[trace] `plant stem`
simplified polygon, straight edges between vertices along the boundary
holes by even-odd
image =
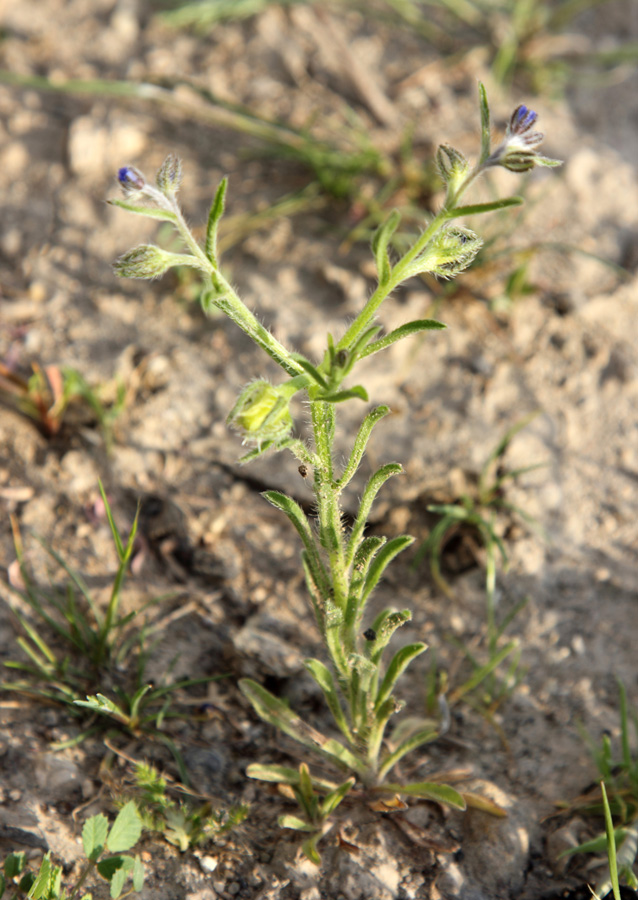
[[[378,286],[364,307],[336,346],[336,350],[347,349],[351,348],[365,329],[370,325],[378,309],[383,302],[392,292],[398,286],[405,280],[407,271],[410,265],[425,249],[428,243],[452,216],[452,212],[457,206],[462,196],[471,184],[485,169],[484,164],[478,164],[466,177],[454,194],[447,198],[446,203],[421,235],[393,268],[389,280]]]
[[[177,218],[176,226],[184,242],[198,260],[203,271],[216,295],[213,302],[224,313],[277,363],[284,370],[293,377],[304,374],[304,370],[294,359],[291,354],[257,319],[241,300],[230,284],[212,263],[193,236],[184,218],[178,203],[174,201],[171,207]]]

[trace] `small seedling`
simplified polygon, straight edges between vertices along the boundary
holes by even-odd
[[[189,790],[181,787],[182,793],[188,794],[185,799],[178,802],[169,796],[167,779],[153,766],[147,763],[135,762],[134,783],[134,798],[145,828],[163,836],[166,841],[179,848],[183,852],[190,848],[203,845],[224,835],[242,823],[248,815],[248,807],[242,804],[223,810],[214,807],[210,801],[195,803],[189,795]]]
[[[482,694],[479,704],[485,713],[491,716],[503,699],[511,693],[522,677],[518,642],[514,639],[501,647],[500,643],[506,630],[527,603],[526,599],[519,603],[497,622],[497,592],[496,575],[498,558],[506,568],[508,559],[504,543],[497,530],[497,515],[504,512],[518,517],[531,527],[540,527],[523,509],[507,500],[505,490],[507,484],[545,464],[538,464],[507,470],[503,459],[512,440],[538,413],[533,413],[511,427],[490,454],[478,478],[475,494],[465,494],[456,503],[430,505],[427,510],[440,516],[430,535],[418,550],[413,565],[417,566],[427,555],[434,582],[452,600],[455,594],[441,573],[441,560],[445,544],[460,530],[466,530],[475,535],[485,550],[486,572],[485,581],[486,603],[487,663],[481,663],[476,657],[476,651],[462,645],[463,651],[473,667],[473,674],[466,682],[450,690],[446,702],[453,704],[475,692],[480,685]],[[513,653],[505,677],[496,676],[497,668]],[[441,686],[432,692],[429,709]]]
[[[26,567],[20,534],[14,521],[14,541],[21,585],[9,584],[10,590],[29,608],[31,615],[27,617],[14,602],[9,604],[21,632],[16,642],[28,658],[28,662],[14,660],[3,663],[5,667],[21,674],[21,679],[0,682],[0,690],[16,692],[63,705],[71,715],[87,723],[87,709],[93,714],[87,728],[71,742],[77,743],[109,723],[137,735],[144,733],[166,744],[175,757],[184,781],[187,776],[177,748],[162,728],[165,719],[178,714],[171,708],[176,691],[209,682],[221,676],[186,679],[170,684],[149,685],[144,678],[144,670],[149,651],[148,627],[135,628],[135,621],[156,599],[124,615],[119,614],[122,592],[137,534],[137,514],[127,539],[123,540],[115,523],[107,496],[101,484],[100,489],[118,559],[118,565],[106,609],[102,608],[80,575],[53,549],[43,544],[49,555],[62,569],[69,579],[63,591],[53,586],[48,591],[35,583]],[[137,665],[135,676],[126,683],[122,678],[122,667],[136,651]],[[104,691],[115,694],[117,702],[106,695]]]
[[[59,433],[64,423],[66,414],[73,403],[81,402],[92,412],[108,446],[111,442],[114,421],[122,412],[125,400],[125,391],[123,384],[118,384],[116,402],[108,407],[100,397],[100,390],[91,387],[76,369],[51,365],[42,368],[36,363],[32,364],[33,374],[29,379],[25,379],[13,372],[5,365],[0,362],[0,402],[13,407],[34,421],[46,437],[53,437]]]
[[[610,889],[617,895],[619,878],[632,889],[638,889],[638,879],[633,869],[638,855],[638,757],[632,754],[630,746],[630,718],[634,732],[638,737],[638,716],[629,713],[625,686],[619,680],[620,716],[620,736],[621,750],[620,757],[614,757],[611,740],[606,732],[598,745],[583,731],[583,736],[589,746],[592,757],[601,777],[599,785],[569,805],[571,810],[604,818],[605,832],[597,837],[565,851],[562,855],[568,856],[580,853],[599,854],[608,851],[609,869],[597,885],[596,891],[599,896],[605,896]]]
[[[321,860],[317,847],[318,842],[333,828],[330,820],[332,815],[354,786],[357,779],[352,776],[339,785],[311,776],[307,764],[301,763],[298,771],[289,767],[255,764],[248,767],[247,774],[251,777],[285,786],[291,791],[301,810],[302,816],[286,814],[279,817],[278,822],[281,827],[308,833],[309,837],[304,840],[301,847],[304,854],[318,866]]]
[[[44,856],[37,873],[28,869],[24,852],[12,853],[6,857],[3,866],[4,875],[0,875],[0,899],[13,900],[91,900],[92,894],[80,892],[88,878],[96,873],[110,884],[110,896],[115,900],[120,897],[128,881],[132,881],[132,886],[127,893],[141,891],[144,883],[144,869],[139,856],[131,857],[125,853],[134,847],[142,834],[142,821],[133,802],[129,802],[121,809],[111,827],[103,813],[87,819],[82,831],[82,843],[87,860],[77,881],[74,886],[64,884],[64,867],[52,863],[50,851]]]

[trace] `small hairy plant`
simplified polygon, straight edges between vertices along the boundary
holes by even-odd
[[[173,224],[183,243],[184,253],[170,252],[148,243],[128,251],[114,264],[117,275],[153,279],[174,266],[190,266],[201,273],[205,286],[201,301],[204,310],[225,312],[284,372],[284,381],[274,385],[259,377],[241,391],[228,421],[253,448],[241,459],[245,463],[271,450],[289,450],[312,479],[317,515],[313,522],[293,499],[278,491],[265,491],[265,498],[288,517],[303,543],[302,559],[312,612],[329,660],[307,659],[305,667],[321,688],[341,738],[326,737],[256,681],[244,678],[239,685],[259,716],[344,773],[348,780],[326,789],[331,799],[316,803],[308,783],[324,794],[326,790],[303,769],[288,778],[301,801],[306,823],[316,830],[334,803],[341,800],[352,777],[370,794],[408,794],[464,808],[469,800],[452,787],[433,782],[402,784],[389,781],[390,773],[405,755],[438,737],[435,723],[410,717],[387,729],[404,704],[394,695],[397,682],[411,662],[427,650],[424,642],[406,644],[386,658],[393,634],[412,617],[410,610],[385,610],[368,622],[366,607],[388,564],[414,540],[407,534],[390,539],[365,533],[374,499],[387,480],[403,471],[399,463],[385,463],[368,479],[351,527],[345,528],[341,497],[360,467],[373,428],[390,412],[387,406],[374,407],[364,415],[347,461],[339,465],[334,449],[338,405],[347,401],[369,402],[365,386],[350,380],[359,362],[414,334],[445,327],[430,319],[410,321],[385,335],[375,320],[381,306],[406,280],[424,273],[450,279],[471,264],[481,245],[480,237],[457,220],[521,204],[518,196],[463,206],[462,197],[478,177],[496,165],[520,174],[538,166],[559,165],[537,152],[544,136],[533,130],[538,115],[521,104],[513,113],[503,140],[492,148],[488,102],[480,85],[481,150],[474,166],[456,149],[446,144],[437,149],[437,166],[447,189],[443,206],[399,259],[394,259],[390,243],[401,222],[399,211],[393,211],[376,233],[372,245],[378,278],[377,288],[338,341],[328,334],[323,359],[314,362],[284,346],[262,325],[237,294],[221,270],[218,253],[218,227],[224,208],[226,180],[219,185],[211,208],[203,247],[196,241],[186,223],[176,197],[181,178],[181,164],[169,155],[151,185],[136,167],[123,166],[118,175],[125,197],[111,202],[125,210]],[[309,407],[313,437],[308,444],[295,436],[291,400],[299,394]],[[275,781],[281,774],[280,767],[261,767],[250,772],[257,777]]]
[[[80,893],[88,878],[96,872],[110,884],[110,895],[113,900],[120,897],[128,881],[132,881],[132,888],[126,893],[141,891],[144,883],[144,869],[138,854],[134,857],[124,854],[138,842],[142,832],[142,821],[133,802],[129,802],[120,811],[110,828],[106,816],[99,814],[88,819],[82,829],[82,841],[86,860],[75,886],[65,885],[63,866],[52,863],[50,851],[45,855],[37,872],[28,869],[25,852],[11,853],[5,858],[0,876],[0,897],[9,900],[71,900],[92,900],[91,892]]]

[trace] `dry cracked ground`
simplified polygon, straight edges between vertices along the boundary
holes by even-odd
[[[121,384],[125,399],[107,440],[88,404],[73,403],[53,437],[8,405],[0,406],[0,662],[23,660],[15,611],[33,617],[10,585],[19,585],[14,538],[21,534],[26,566],[39,590],[69,582],[39,540],[80,573],[98,603],[106,604],[118,563],[97,490],[101,478],[120,529],[126,536],[141,498],[140,532],[122,601],[124,612],[147,607],[150,652],[143,679],[155,685],[184,678],[225,677],[176,694],[177,716],[162,727],[181,752],[192,790],[220,807],[250,803],[246,823],[217,841],[183,853],[156,835],[142,839],[146,899],[314,900],[581,897],[598,876],[586,857],[558,860],[561,849],[594,833],[600,824],[556,809],[573,801],[597,776],[580,729],[619,742],[618,678],[637,703],[638,575],[638,357],[638,78],[630,63],[583,73],[555,95],[530,96],[522,78],[506,89],[494,81],[484,46],[447,54],[414,32],[338,4],[271,5],[254,17],[228,21],[201,32],[170,27],[148,3],[122,0],[2,0],[0,54],[0,361],[4,378],[72,367],[112,405]],[[329,730],[325,707],[302,667],[305,656],[323,653],[306,602],[295,534],[287,521],[260,497],[265,486],[283,489],[312,511],[311,489],[284,453],[240,468],[241,441],[224,424],[240,388],[253,376],[277,377],[273,368],[229,321],[200,313],[194,280],[170,275],[155,283],[116,280],[110,265],[119,254],[158,233],[154,224],[107,205],[119,166],[131,163],[151,175],[170,151],[184,159],[183,205],[191,222],[203,223],[219,178],[230,176],[224,269],[248,304],[280,339],[314,359],[321,354],[327,330],[339,335],[374,287],[367,239],[350,239],[381,184],[363,176],[359,196],[329,197],[306,166],[232,126],[235,104],[339,144],[350,121],[391,159],[400,160],[402,140],[412,132],[408,164],[424,172],[438,143],[448,141],[472,156],[478,147],[477,81],[488,86],[496,133],[518,101],[534,105],[546,136],[545,151],[565,164],[527,179],[525,214],[475,225],[494,247],[454,288],[413,280],[386,304],[379,321],[387,331],[414,317],[434,315],[449,327],[390,350],[360,375],[374,404],[387,403],[393,412],[373,438],[361,478],[385,460],[401,461],[406,475],[385,487],[370,526],[391,535],[409,531],[422,543],[434,522],[425,507],[472,491],[482,464],[510,426],[539,412],[512,442],[504,461],[508,468],[544,463],[511,486],[506,496],[542,526],[542,536],[514,517],[500,520],[510,560],[498,573],[497,616],[504,617],[526,598],[505,636],[519,640],[521,682],[490,716],[481,711],[481,692],[454,704],[448,733],[405,765],[401,777],[425,779],[452,772],[508,809],[507,818],[451,813],[426,802],[383,815],[356,798],[341,808],[318,869],[299,855],[296,835],[279,829],[276,817],[295,808],[285,796],[244,776],[250,762],[299,763],[294,746],[257,719],[236,687],[246,674],[274,689],[308,720]],[[71,717],[65,707],[5,690],[0,695],[0,855],[23,848],[35,866],[49,847],[73,883],[79,870],[81,823],[100,810],[113,815],[113,792],[131,785],[132,760],[147,760],[178,781],[174,759],[155,734],[103,730],[64,751],[52,749],[95,722]],[[484,552],[472,534],[458,534],[443,554],[451,599],[407,556],[389,569],[376,603],[414,610],[402,640],[424,639],[430,648],[400,689],[414,715],[424,713],[427,674],[435,658],[453,690],[470,675],[463,645],[485,660]],[[577,51],[614,51],[638,39],[636,2],[615,0],[574,20],[556,42]],[[93,689],[113,690],[135,674],[135,650]],[[344,453],[363,407],[345,403],[337,450]],[[501,194],[522,189],[516,176],[505,172],[491,186]],[[524,263],[526,291],[507,291],[508,277]],[[156,87],[118,95],[105,81]],[[287,196],[298,204],[269,218],[267,210]],[[305,409],[293,408],[299,433],[306,434]],[[433,210],[441,198],[437,185],[425,202]]]

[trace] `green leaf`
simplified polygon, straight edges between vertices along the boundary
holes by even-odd
[[[514,195],[513,197],[500,199],[495,201],[456,207],[452,209],[448,212],[448,218],[452,219],[457,217],[473,215],[485,213],[510,207],[521,206],[524,202],[523,198]]]
[[[461,794],[450,786],[436,783],[423,782],[404,785],[398,784],[385,784],[372,789],[376,792],[383,793],[401,794],[431,800],[451,806],[460,810],[466,810],[466,803]]]
[[[248,777],[272,783],[285,784],[295,787],[299,784],[299,770],[291,767],[281,766],[273,764],[250,764],[245,771]],[[333,782],[313,776],[312,775],[312,781],[315,788],[322,791],[334,791],[336,786]]]
[[[132,878],[134,891],[139,892],[142,890],[145,877],[145,871],[139,855],[136,855],[135,858]]]
[[[382,575],[385,569],[394,558],[414,542],[414,537],[407,535],[402,535],[392,539],[380,550],[373,562],[367,575],[362,595],[362,603],[365,603],[372,591],[376,586]]]
[[[422,654],[427,648],[427,644],[418,641],[417,643],[409,644],[399,649],[395,654],[386,672],[379,689],[375,702],[375,711],[379,710],[384,702],[389,698],[396,682],[400,676],[405,670],[412,660]]]
[[[164,221],[175,223],[177,222],[177,217],[175,213],[168,210],[152,207],[140,205],[135,205],[127,201],[119,199],[111,199],[106,202],[112,205],[133,213]]]
[[[373,558],[381,547],[387,543],[387,538],[377,535],[370,535],[363,538],[353,560],[353,564],[355,571],[353,575],[353,585],[359,585],[364,581]]]
[[[397,611],[389,609],[385,609],[376,616],[371,627],[375,634],[374,642],[369,653],[371,659],[373,663],[377,663],[395,631],[412,618],[412,612],[408,609],[401,611]]]
[[[263,493],[264,498],[274,506],[285,513],[297,531],[304,545],[308,558],[308,564],[315,580],[319,581],[318,587],[322,590],[328,588],[328,580],[324,565],[319,554],[307,517],[299,505],[291,498],[280,492],[272,490]]]
[[[302,850],[308,859],[318,867],[321,863],[321,858],[316,848],[318,842],[322,836],[322,832],[319,831],[302,843]]]
[[[101,693],[96,695],[88,695],[86,701],[74,701],[75,705],[88,708],[95,712],[110,716],[125,724],[129,723],[129,716],[111,700]]]
[[[384,285],[389,282],[391,274],[391,266],[388,249],[389,244],[400,223],[401,217],[398,209],[393,209],[385,220],[378,229],[372,239],[372,248],[375,258],[378,276],[379,284]]]
[[[464,695],[473,690],[490,674],[491,674],[510,653],[518,647],[518,640],[514,639],[502,648],[483,666],[477,669],[471,677],[462,685],[454,690],[448,698],[451,705],[459,701]]]
[[[98,862],[98,869],[103,876],[110,881],[110,895],[112,900],[116,900],[120,895],[128,878],[133,872],[135,868],[135,862],[131,857],[125,856],[117,856]],[[114,863],[115,867],[109,870],[107,863]]]
[[[596,854],[605,852],[608,845],[608,838],[606,833],[595,838],[573,847],[571,847],[561,852],[558,859],[581,853],[587,853]],[[623,841],[627,833],[627,829],[620,827],[614,830],[614,837],[617,844]]]
[[[280,827],[307,832],[312,832],[316,830],[316,826],[295,815],[287,814],[278,817],[278,823]]]
[[[336,723],[341,731],[349,742],[352,743],[352,735],[339,699],[335,682],[333,675],[329,669],[320,661],[316,659],[306,659],[303,664],[323,691],[326,701]]]
[[[295,360],[313,380],[315,382],[325,391],[329,391],[329,387],[328,383],[315,366],[301,354],[294,353],[292,356]]]
[[[352,777],[345,781],[338,787],[324,798],[321,804],[321,812],[322,818],[326,818],[332,814],[352,788],[356,782],[356,778]]]
[[[99,814],[88,819],[85,824],[82,831],[82,836],[84,851],[89,860],[96,861],[104,850],[108,831],[108,821],[105,815]]]
[[[505,818],[508,814],[506,810],[487,797],[473,792],[463,791],[461,793],[466,802],[467,806],[471,808],[480,810],[498,818]]]
[[[489,157],[491,150],[490,113],[485,86],[479,82],[479,101],[481,128],[481,149],[479,163],[482,164]]]
[[[209,214],[206,233],[205,252],[207,257],[216,268],[218,267],[217,250],[217,241],[218,227],[225,208],[225,199],[228,180],[225,176],[220,183],[217,189]]]
[[[435,330],[446,329],[446,325],[435,320],[426,319],[424,320],[415,320],[405,324],[394,330],[382,338],[368,345],[360,354],[360,358],[364,358],[380,351],[394,343],[406,337],[428,330]]]
[[[297,793],[298,800],[308,816],[313,817],[316,810],[316,799],[310,774],[309,769],[306,763],[301,763],[299,767],[299,783]]]
[[[290,736],[303,745],[327,758],[340,767],[362,774],[366,771],[365,765],[337,741],[327,739],[298,716],[282,701],[251,679],[243,679],[238,683],[241,691],[251,703],[259,716],[267,722]]]
[[[141,836],[142,828],[142,821],[134,801],[129,801],[120,811],[113,824],[107,838],[107,845],[110,852],[117,853],[128,850],[134,846]]]
[[[9,853],[4,862],[3,867],[6,877],[11,880],[18,876],[24,871],[26,864],[26,855],[24,851]]]
[[[28,894],[29,900],[41,900],[41,898],[47,898],[49,890],[52,872],[51,860],[51,852],[49,851],[42,860],[38,874]]]
[[[403,469],[401,465],[396,463],[388,463],[376,471],[369,479],[363,492],[356,520],[353,527],[348,546],[347,563],[351,564],[359,547],[371,508],[378,493],[381,488],[389,478],[402,473]]]
[[[363,421],[356,436],[350,457],[342,475],[338,482],[339,489],[343,489],[348,484],[358,469],[374,426],[391,412],[388,406],[382,405],[370,411]]]
[[[352,388],[346,390],[318,395],[317,399],[329,403],[338,403],[346,401],[350,399],[359,399],[367,403],[369,398],[366,390],[361,385],[357,385]]]
[[[614,900],[620,900],[620,893],[618,877],[618,867],[616,855],[616,843],[612,818],[605,785],[604,780],[600,781],[604,810],[605,826],[610,877],[613,892]]]

